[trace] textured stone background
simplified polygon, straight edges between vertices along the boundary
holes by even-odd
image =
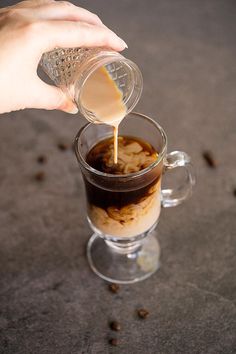
[[[236,64],[236,2],[228,0],[135,0],[104,0],[94,1],[90,0],[77,2],[100,15],[106,24],[113,28],[127,41],[129,48],[125,54],[140,66],[144,79],[144,92],[137,109],[157,119],[165,129],[169,138],[169,149],[183,149],[191,155],[196,169],[198,182],[192,199],[181,206],[163,211],[158,229],[162,252],[162,268],[148,280],[131,286],[122,286],[119,295],[114,295],[108,292],[106,284],[90,271],[85,256],[85,247],[91,231],[85,221],[83,184],[77,163],[71,150],[62,152],[57,149],[57,143],[61,141],[70,144],[78,130],[86,122],[81,116],[74,117],[56,111],[52,112],[30,110],[4,115],[0,117],[0,353],[13,354],[73,354],[142,353],[177,354],[182,353],[227,354],[236,352],[236,281],[235,277],[236,255],[236,199],[231,191],[236,185]],[[118,335],[121,343],[118,348],[110,348],[106,340],[111,334],[106,322],[113,318],[120,320],[123,328]],[[200,155],[205,148],[213,150],[219,162],[219,166],[215,171],[208,168]],[[150,309],[150,317],[145,321],[137,320],[134,310],[141,305]],[[40,169],[46,172],[46,181],[38,183],[31,177]],[[36,159],[39,154],[45,154],[48,158],[47,164],[41,167],[37,164]],[[12,3],[1,0],[1,6]]]

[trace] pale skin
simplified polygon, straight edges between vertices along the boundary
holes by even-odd
[[[125,42],[103,24],[98,16],[84,9],[65,1],[41,0],[30,0],[21,2],[16,5],[0,9],[0,113],[10,112],[27,108],[34,108],[51,110],[56,109],[71,113],[77,113],[77,108],[71,100],[58,88],[45,83],[37,76],[37,68],[41,57],[44,52],[49,51],[57,47],[108,47],[116,51],[120,51],[126,48]]]

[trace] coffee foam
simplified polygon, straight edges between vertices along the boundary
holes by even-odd
[[[135,138],[129,137],[118,137],[118,159],[117,164],[114,165],[114,149],[112,139],[107,140],[98,144],[92,150],[88,159],[88,163],[93,167],[98,168],[103,172],[115,174],[123,174],[136,173],[143,169],[144,169],[157,160],[158,156],[157,152],[147,143]],[[98,162],[99,168],[97,165],[96,167],[92,165],[93,161]]]

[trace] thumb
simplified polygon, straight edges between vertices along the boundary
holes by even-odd
[[[52,110],[56,109],[69,113],[74,114],[78,113],[78,108],[69,96],[59,88],[45,83],[41,80],[37,80],[37,84],[34,91],[34,95],[35,99],[34,98],[30,108],[34,108]]]

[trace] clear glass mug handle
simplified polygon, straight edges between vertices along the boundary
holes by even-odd
[[[186,172],[186,179],[181,185],[176,188],[172,189],[163,189],[161,193],[162,199],[162,207],[173,207],[179,205],[189,197],[191,196],[193,187],[195,183],[195,178],[193,169],[190,157],[184,152],[178,151],[174,151],[166,155],[164,162],[164,172],[170,170],[174,169],[178,167],[184,168]]]

